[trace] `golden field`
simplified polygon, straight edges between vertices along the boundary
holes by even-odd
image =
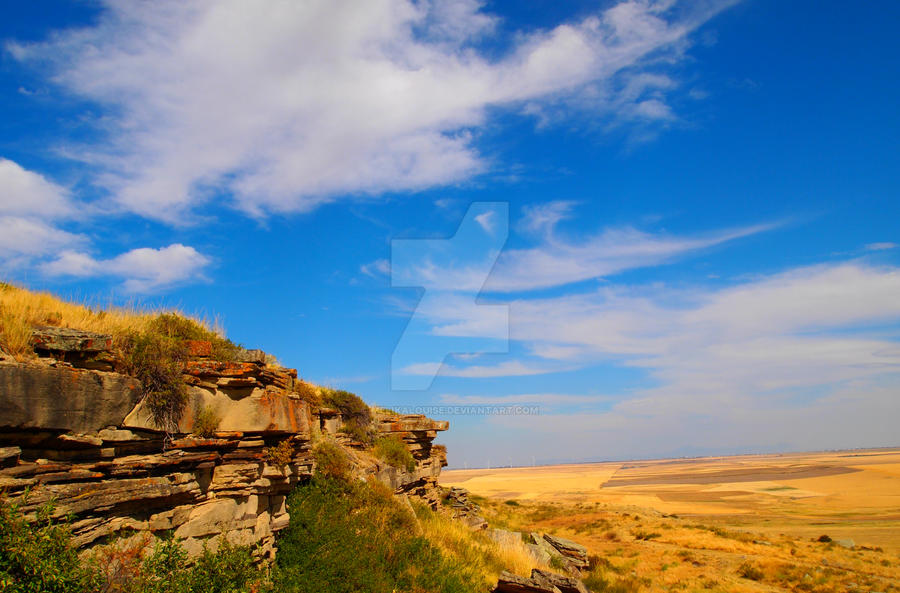
[[[835,452],[678,459],[515,468],[445,471],[440,478],[443,486],[463,486],[478,498],[492,527],[552,532],[588,546],[611,590],[830,591],[900,591],[900,448]],[[851,540],[855,545],[851,549],[836,540]],[[817,541],[826,534],[833,542]]]

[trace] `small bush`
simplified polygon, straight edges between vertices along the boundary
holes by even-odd
[[[312,448],[313,455],[316,465],[316,472],[323,477],[342,480],[348,479],[350,473],[351,467],[350,461],[346,453],[338,444],[331,440],[327,439],[323,439]]]
[[[156,334],[179,341],[190,340],[202,340],[211,342],[212,352],[212,358],[223,361],[233,361],[241,351],[241,347],[194,320],[176,313],[162,313],[149,322],[147,332]]]
[[[222,419],[212,407],[207,405],[202,408],[198,409],[195,413],[193,432],[197,435],[205,438],[209,438],[214,436]]]
[[[366,427],[370,425],[372,421],[371,411],[368,405],[357,395],[347,391],[330,389],[323,389],[323,401],[324,405],[338,409],[347,423],[362,427]]]
[[[28,523],[16,505],[7,503],[0,495],[0,591],[31,592],[48,592],[91,591],[99,587],[99,575],[88,565],[81,562],[75,551],[69,544],[71,537],[68,525],[52,520],[53,507],[48,505],[38,511],[36,521]]]
[[[383,460],[391,466],[411,472],[415,470],[416,466],[416,462],[404,441],[395,435],[381,437],[375,441],[374,452],[376,456]]]
[[[632,531],[632,535],[638,540],[642,540],[645,541],[657,538],[661,536],[661,534],[657,532],[649,532],[641,530]]]
[[[504,504],[515,507],[521,506],[519,502],[513,499],[509,499],[504,501]]]
[[[820,542],[821,543],[830,543],[833,541],[831,537],[823,534],[824,535],[819,536],[816,541]]]
[[[122,356],[125,366],[124,371],[140,380],[145,401],[154,423],[157,427],[168,432],[176,432],[187,402],[187,393],[182,374],[187,355],[183,343],[176,339],[155,333],[142,333],[128,335],[121,344]]]
[[[294,382],[293,389],[300,397],[302,399],[308,403],[313,410],[321,408],[323,400],[318,388],[314,385],[305,381],[299,380]]]
[[[745,562],[738,567],[738,575],[744,578],[755,581],[761,581],[764,577],[764,573],[758,567],[751,563]]]
[[[375,439],[376,433],[374,429],[371,425],[365,426],[361,426],[351,422],[345,422],[339,430],[340,432],[348,435],[355,441],[367,446],[372,445]]]
[[[266,447],[266,456],[269,464],[277,467],[283,472],[285,468],[293,459],[294,451],[292,444],[286,439],[281,441],[275,446]]]

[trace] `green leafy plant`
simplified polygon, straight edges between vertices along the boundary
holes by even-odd
[[[361,427],[368,427],[372,421],[372,415],[371,410],[367,404],[357,395],[347,391],[330,389],[323,389],[323,404],[336,409],[340,412],[347,424],[355,425]]]
[[[286,439],[281,441],[275,446],[266,447],[266,457],[269,464],[277,467],[283,472],[285,468],[291,461],[294,454],[294,450],[292,444]]]
[[[297,488],[287,501],[291,512],[290,526],[279,537],[275,581],[277,590],[298,593],[328,591],[332,593],[390,593],[397,591],[448,593],[465,593],[485,590],[483,581],[469,566],[446,558],[428,539],[417,534],[416,517],[392,497],[390,490],[380,484],[355,481],[348,482],[317,476],[308,484]]]
[[[0,591],[30,593],[47,592],[92,591],[99,586],[99,574],[92,570],[92,566],[81,562],[75,551],[69,544],[71,536],[67,523],[53,520],[53,506],[47,505],[38,510],[35,520],[31,522],[27,521],[16,504],[10,504],[0,496]]]
[[[312,450],[316,466],[316,470],[317,474],[329,478],[341,480],[345,480],[349,477],[351,468],[350,461],[346,453],[340,445],[329,439],[323,439],[316,444]]]
[[[207,405],[199,408],[195,412],[193,431],[196,435],[206,438],[213,437],[222,419],[211,406]]]
[[[404,441],[395,435],[389,435],[378,438],[375,442],[374,449],[375,455],[390,465],[396,468],[403,469],[409,472],[415,471],[416,466],[416,462]]]
[[[121,345],[122,356],[125,366],[124,371],[140,380],[145,403],[155,425],[159,428],[168,432],[176,432],[187,403],[187,393],[182,374],[186,357],[186,351],[182,342],[174,338],[151,332],[128,335]]]

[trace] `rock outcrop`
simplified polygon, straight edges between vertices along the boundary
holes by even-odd
[[[538,569],[533,569],[530,578],[523,577],[504,571],[499,578],[493,593],[589,593],[582,581],[574,577],[565,576]]]
[[[275,553],[275,533],[288,525],[287,494],[294,485],[309,478],[314,470],[313,441],[325,434],[351,448],[350,438],[338,432],[344,421],[337,410],[316,411],[293,390],[297,371],[267,365],[265,353],[247,350],[236,362],[211,361],[209,343],[188,344],[192,358],[183,370],[189,402],[174,431],[166,433],[154,426],[139,382],[133,377],[95,368],[110,357],[108,336],[40,330],[35,339],[36,350],[47,357],[26,363],[0,359],[0,490],[30,513],[52,501],[55,516],[71,515],[76,545],[85,549],[109,541],[111,537],[173,534],[192,555],[201,552],[205,544],[214,549],[223,538],[237,544],[254,546],[259,559],[271,559]],[[438,431],[447,430],[447,424],[423,417],[381,413],[375,418],[377,432],[397,435],[407,444],[416,462],[413,472],[391,467],[359,450],[354,456],[359,472],[374,475],[400,493],[416,494],[434,505],[438,499],[436,480],[447,459],[444,448],[431,444]],[[218,426],[208,438],[193,434],[199,411],[218,419]]]

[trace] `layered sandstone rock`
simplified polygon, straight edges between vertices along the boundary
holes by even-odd
[[[224,537],[235,544],[252,545],[261,559],[275,556],[275,533],[288,525],[287,495],[294,485],[311,477],[314,467],[311,442],[325,427],[336,432],[343,422],[339,412],[329,409],[320,414],[291,390],[297,378],[296,370],[267,366],[265,353],[247,350],[237,363],[209,360],[210,348],[202,342],[187,345],[194,358],[187,363],[188,405],[174,433],[167,434],[155,426],[141,398],[141,385],[134,377],[84,368],[105,354],[103,336],[49,332],[35,340],[47,357],[27,364],[0,359],[0,489],[30,513],[52,501],[56,517],[71,515],[76,545],[86,548],[109,541],[112,536],[160,536],[170,531],[194,555],[207,545],[214,549]],[[378,415],[376,422],[378,432],[398,435],[409,447],[417,463],[413,472],[390,467],[360,450],[352,456],[359,472],[373,474],[398,492],[418,495],[433,503],[437,476],[446,462],[446,451],[431,444],[438,431],[447,430],[447,424],[419,416]],[[211,411],[219,420],[218,427],[210,439],[191,434],[199,410]],[[277,460],[270,452],[278,445],[290,455]]]

